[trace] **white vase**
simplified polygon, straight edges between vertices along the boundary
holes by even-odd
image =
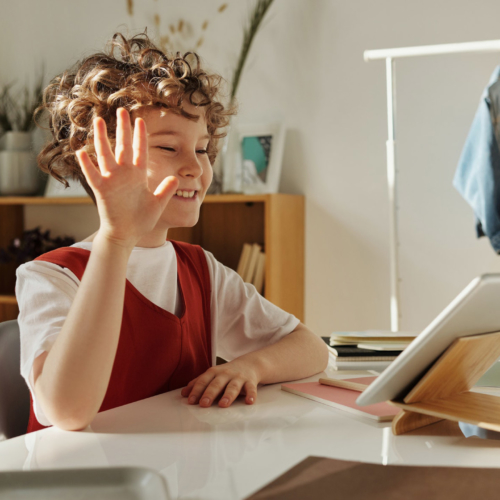
[[[10,131],[3,134],[0,138],[0,150],[17,151],[32,151],[32,134],[29,132]]]
[[[0,195],[29,195],[36,194],[39,188],[40,177],[36,164],[36,156],[32,149],[32,134],[29,132],[19,132],[11,131],[5,133],[0,139]]]
[[[222,180],[222,193],[242,193],[242,188],[241,167],[242,163],[241,152],[241,145],[239,139],[237,120],[233,118],[226,137],[225,137],[221,152]]]

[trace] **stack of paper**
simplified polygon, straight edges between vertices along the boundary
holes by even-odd
[[[363,370],[384,369],[413,341],[417,334],[416,332],[394,332],[382,330],[367,330],[369,331],[335,332],[329,337],[322,337],[328,346],[332,356],[332,364],[334,369]]]

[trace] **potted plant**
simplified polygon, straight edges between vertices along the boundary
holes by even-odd
[[[37,193],[39,189],[40,176],[36,166],[36,156],[32,147],[32,132],[35,126],[33,115],[34,111],[41,104],[43,87],[43,71],[37,79],[32,92],[26,87],[13,94],[13,82],[0,89],[0,195],[29,195]]]
[[[231,79],[230,105],[234,105],[236,101],[236,95],[245,64],[254,39],[267,13],[274,0],[257,0],[250,15],[248,23],[243,32],[243,39],[238,60]],[[238,193],[242,192],[241,185],[242,168],[241,161],[235,161],[235,157],[231,159],[229,165],[227,157],[230,141],[233,145],[233,149],[237,149],[240,144],[234,144],[237,139],[236,134],[231,132],[231,124],[223,141],[220,153],[217,159],[217,165],[214,166],[214,177],[217,171],[219,178],[219,184],[216,188],[218,193],[221,190],[226,193]],[[232,128],[235,129],[235,119],[233,119]]]
[[[169,24],[169,34],[162,34],[160,28],[161,20],[158,12],[154,16],[154,22],[161,49],[165,51],[174,52],[181,51],[185,52],[192,51],[197,52],[204,42],[206,32],[212,21],[206,18],[197,31],[191,23],[183,19],[179,19],[177,23]],[[238,60],[231,79],[229,106],[234,105],[239,84],[251,46],[260,26],[274,0],[255,0],[254,5],[250,13],[248,22],[243,31],[243,39]],[[236,170],[241,170],[241,165],[228,164],[226,157],[230,141],[234,141],[236,137],[231,137],[231,124],[227,130],[227,134],[222,141],[219,154],[213,167],[214,177],[207,194],[219,194],[223,192],[241,192],[241,186],[233,180],[240,175]],[[130,16],[134,16],[134,0],[127,0],[127,9]],[[224,12],[228,7],[228,3],[224,2],[217,8],[217,14]],[[235,128],[233,119],[232,129]]]

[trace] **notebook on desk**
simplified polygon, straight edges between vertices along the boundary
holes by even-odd
[[[296,383],[282,384],[281,389],[285,391],[344,411],[381,422],[391,421],[400,410],[397,408],[386,403],[380,403],[368,406],[361,407],[356,404],[356,400],[359,395],[359,391],[346,388],[336,387],[321,384],[318,382]],[[347,379],[343,381],[356,382],[362,384],[368,385],[377,377],[362,377],[360,378]]]

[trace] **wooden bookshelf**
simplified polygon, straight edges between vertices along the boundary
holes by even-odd
[[[169,230],[168,238],[200,245],[215,256],[221,262],[232,269],[236,269],[244,243],[260,243],[266,255],[264,296],[270,301],[304,321],[304,226],[305,222],[304,197],[300,195],[278,194],[250,195],[230,194],[222,195],[207,195],[201,209],[199,222],[193,228],[177,228]],[[78,198],[10,197],[0,197],[0,247],[4,248],[15,238],[21,236],[24,230],[24,205],[93,205],[89,197]],[[16,263],[0,264],[0,322],[16,318],[18,314],[17,302],[14,295]]]

